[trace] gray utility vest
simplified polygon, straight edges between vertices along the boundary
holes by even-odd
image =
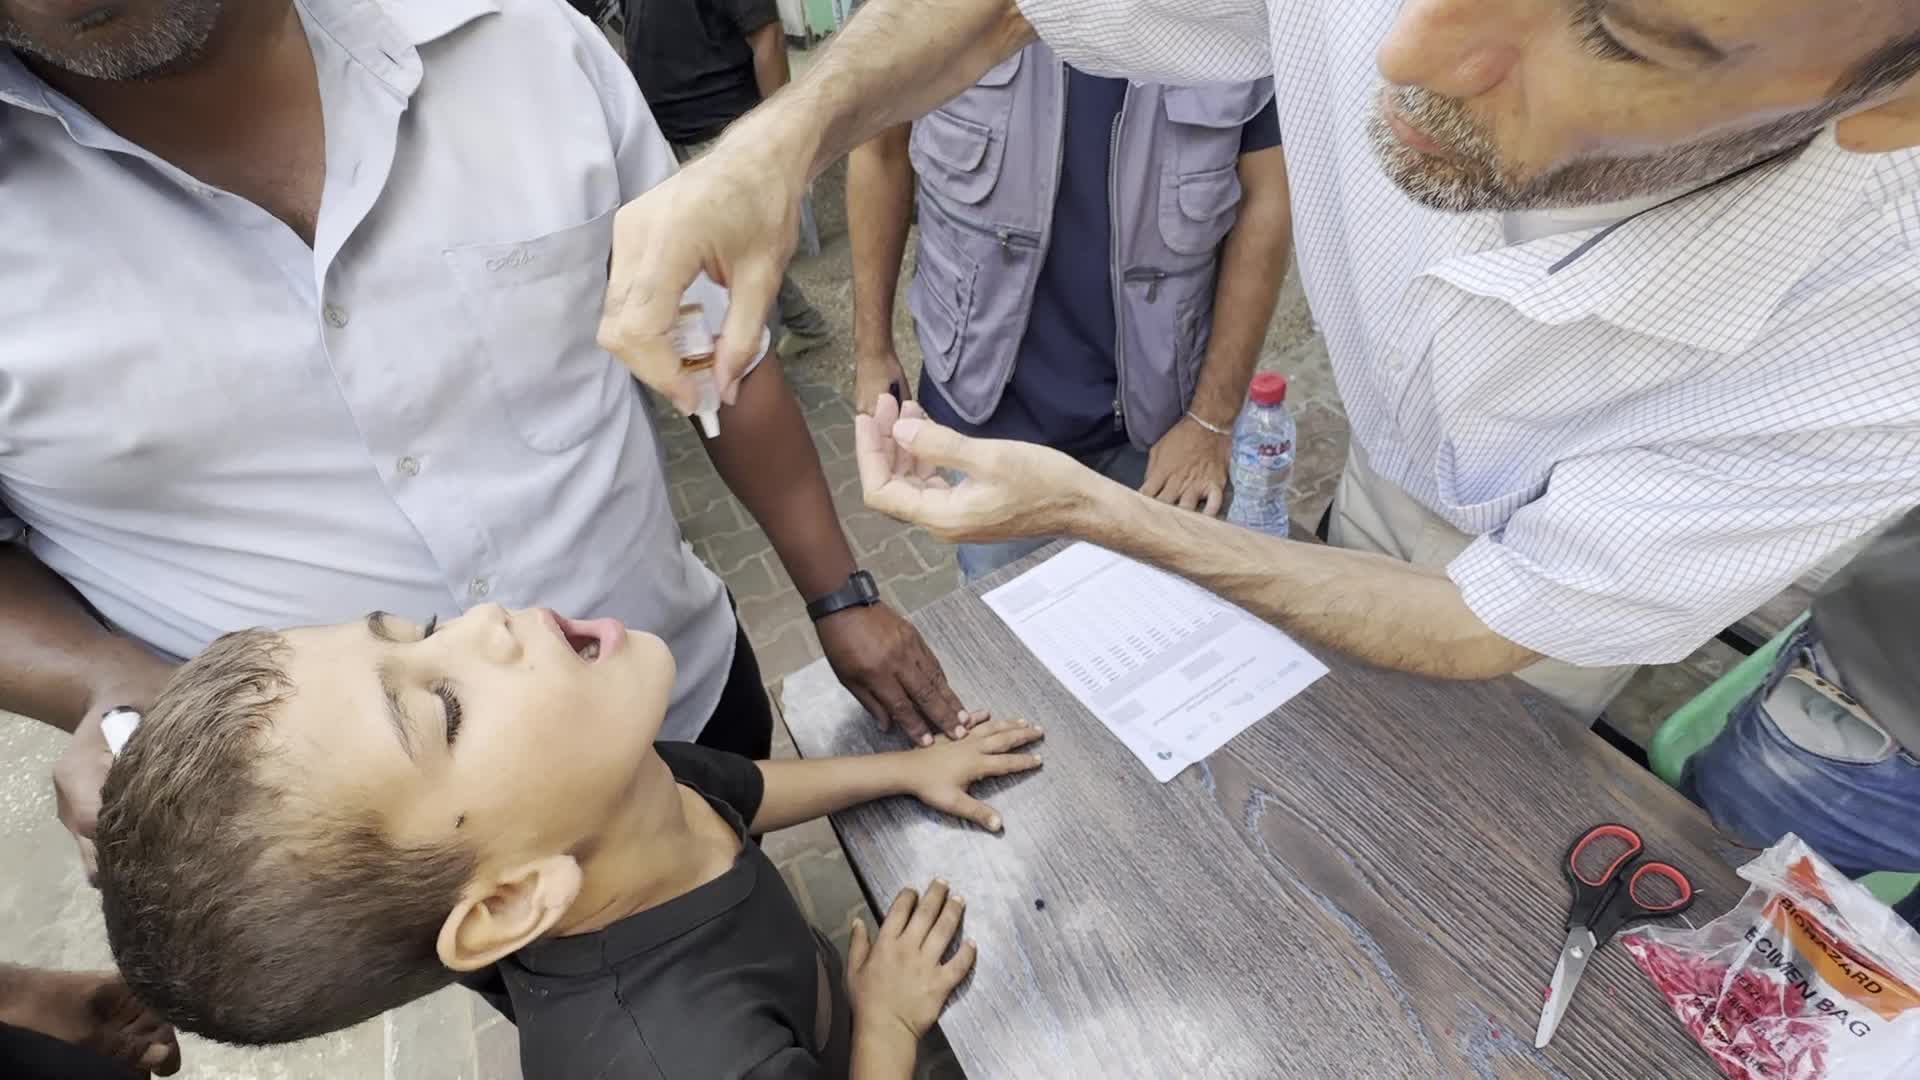
[[[1063,145],[1066,69],[1043,44],[1035,44],[989,70],[977,84],[913,125],[909,155],[918,177],[919,243],[916,275],[908,296],[928,371],[960,416],[978,424],[993,415],[1013,372],[1050,236]],[[1118,397],[1114,409],[1134,445],[1147,450],[1180,418],[1193,396],[1210,334],[1219,247],[1235,222],[1242,190],[1237,171],[1243,126],[1270,101],[1272,80],[1262,81],[1192,87],[1130,85],[1113,131],[1110,190]]]

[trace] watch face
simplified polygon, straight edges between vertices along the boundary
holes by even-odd
[[[101,721],[102,730],[110,752],[116,755],[120,753],[142,719],[141,713],[128,706],[118,706],[104,714]]]

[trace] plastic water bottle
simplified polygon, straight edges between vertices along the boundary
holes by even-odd
[[[1233,493],[1227,517],[1229,522],[1279,537],[1288,535],[1287,487],[1295,455],[1296,426],[1285,404],[1287,385],[1285,377],[1276,373],[1261,373],[1251,381],[1248,401],[1233,426],[1230,474]]]

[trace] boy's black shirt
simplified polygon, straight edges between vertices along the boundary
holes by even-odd
[[[741,850],[729,871],[690,892],[596,932],[538,941],[499,964],[519,1027],[523,1070],[530,1080],[705,1080],[846,1077],[849,1067],[851,1017],[839,953],[807,921],[774,866],[745,832],[764,795],[760,770],[746,758],[681,743],[660,743],[657,748],[678,782],[698,791],[742,838]]]

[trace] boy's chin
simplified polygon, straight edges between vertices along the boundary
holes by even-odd
[[[653,634],[641,631],[628,630],[625,637],[615,655],[607,658],[647,685],[668,688],[659,695],[665,701],[677,672],[677,663],[664,640]]]

